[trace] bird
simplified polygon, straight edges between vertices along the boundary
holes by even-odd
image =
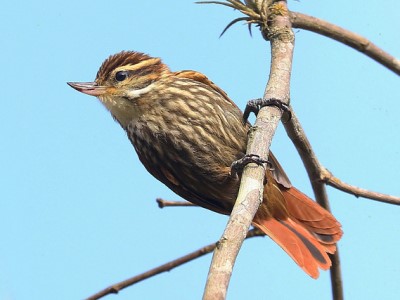
[[[71,87],[82,93],[97,97],[123,129],[135,149],[139,159],[148,172],[178,195],[195,204],[215,212],[227,215],[231,213],[237,196],[240,183],[240,176],[231,170],[232,163],[243,158],[246,153],[247,134],[251,125],[243,119],[243,113],[224,91],[200,72],[189,70],[174,72],[159,58],[135,51],[122,51],[107,58],[99,68],[94,82],[67,82]],[[332,264],[329,255],[336,252],[336,244],[343,235],[341,225],[332,214],[293,186],[274,154],[270,152],[268,159],[269,165],[265,172],[265,183],[262,202],[252,222],[253,226],[259,229],[279,245],[307,274],[316,279],[319,275],[319,269],[328,270]]]

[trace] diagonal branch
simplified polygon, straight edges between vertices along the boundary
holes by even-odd
[[[292,120],[285,124],[285,128],[301,157],[306,168],[313,186],[316,188],[320,183],[324,183],[342,191],[353,195],[357,197],[361,197],[396,205],[400,205],[400,197],[379,193],[354,186],[346,183],[334,176],[331,172],[321,165],[312,149],[311,145],[306,136],[295,114],[292,111]],[[324,206],[328,204],[323,202],[323,196],[320,204]],[[321,191],[321,197],[323,194]],[[314,188],[314,193],[316,192]]]
[[[310,16],[296,12],[290,12],[290,16],[293,27],[296,28],[305,29],[328,37],[345,44],[357,50],[378,62],[394,72],[398,75],[400,75],[400,60],[390,55],[367,39],[355,33],[323,20]]]
[[[292,117],[290,121],[284,124],[286,130],[288,135],[294,144],[301,158],[309,176],[316,199],[319,204],[330,211],[329,203],[325,183],[319,179],[321,178],[320,174],[322,167],[317,158],[312,148],[310,143],[305,134],[303,129],[294,112],[292,112]],[[335,254],[331,255],[330,256],[332,262],[332,266],[330,270],[331,275],[331,279],[333,299],[338,300],[344,299],[343,292],[343,285],[341,271],[339,252],[338,245]]]
[[[246,233],[263,198],[263,188],[265,171],[263,167],[250,164],[243,171],[241,183],[237,199],[225,230],[214,253],[208,276],[203,299],[208,300],[214,300],[225,299],[233,267]],[[271,66],[270,75],[264,96],[265,99],[275,98],[287,103],[289,102],[289,93],[290,79],[294,42],[294,38],[285,1],[277,1],[273,4],[279,13],[269,15],[269,25],[262,34],[271,41]],[[282,113],[277,107],[265,107],[260,110],[253,128],[249,134],[247,154],[255,154],[262,158],[268,157],[270,145]]]
[[[399,75],[400,75],[400,60],[386,52],[364,37],[338,26],[321,19],[296,12],[289,11],[290,18],[293,28],[298,28],[307,30],[326,36],[344,44],[366,55]],[[265,21],[270,13],[269,9],[274,6],[269,6],[273,0],[249,0],[245,1],[247,6],[237,0],[227,0],[228,3],[220,1],[201,1],[196,3],[211,4],[218,4],[228,6],[239,10],[244,14],[248,16],[248,18],[239,18],[233,21],[225,27],[223,33],[232,25],[240,20],[244,20],[249,24],[257,23],[256,24],[263,28],[267,25]]]
[[[114,284],[107,288],[87,298],[86,300],[96,300],[110,294],[116,294],[123,289],[124,289],[146,279],[170,270],[212,252],[216,247],[218,243],[217,242],[208,245],[186,255],[155,268],[138,275],[130,278],[118,283]],[[250,238],[258,236],[265,236],[262,232],[257,229],[252,229],[247,233],[246,238]]]

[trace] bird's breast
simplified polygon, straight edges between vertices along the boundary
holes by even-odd
[[[129,124],[127,128],[128,135],[137,152],[140,159],[150,173],[169,187],[178,194],[188,200],[218,212],[229,213],[233,205],[239,185],[238,178],[230,176],[230,167],[232,162],[242,157],[245,153],[247,129],[241,122],[241,112],[227,110],[222,99],[209,92],[204,92],[203,99],[193,98],[191,92],[184,95],[173,90],[162,95],[148,107],[136,121]]]

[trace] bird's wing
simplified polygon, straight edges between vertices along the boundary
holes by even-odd
[[[225,92],[215,84],[203,74],[195,71],[189,70],[182,71],[173,73],[173,76],[189,79],[200,82],[210,87],[215,91],[225,98],[229,103],[237,108],[241,111],[238,107],[228,96],[226,92]],[[289,189],[292,185],[288,177],[281,166],[278,161],[275,157],[271,151],[269,155],[269,160],[272,165],[272,174],[276,181],[284,187]],[[246,126],[251,126],[248,122]]]

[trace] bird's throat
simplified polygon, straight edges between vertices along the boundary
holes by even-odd
[[[102,103],[110,112],[114,118],[122,127],[122,128],[126,129],[129,123],[137,120],[140,115],[140,109],[136,104],[135,106],[135,102],[130,99],[123,97],[117,96],[109,97],[111,96],[105,97],[98,97]]]

